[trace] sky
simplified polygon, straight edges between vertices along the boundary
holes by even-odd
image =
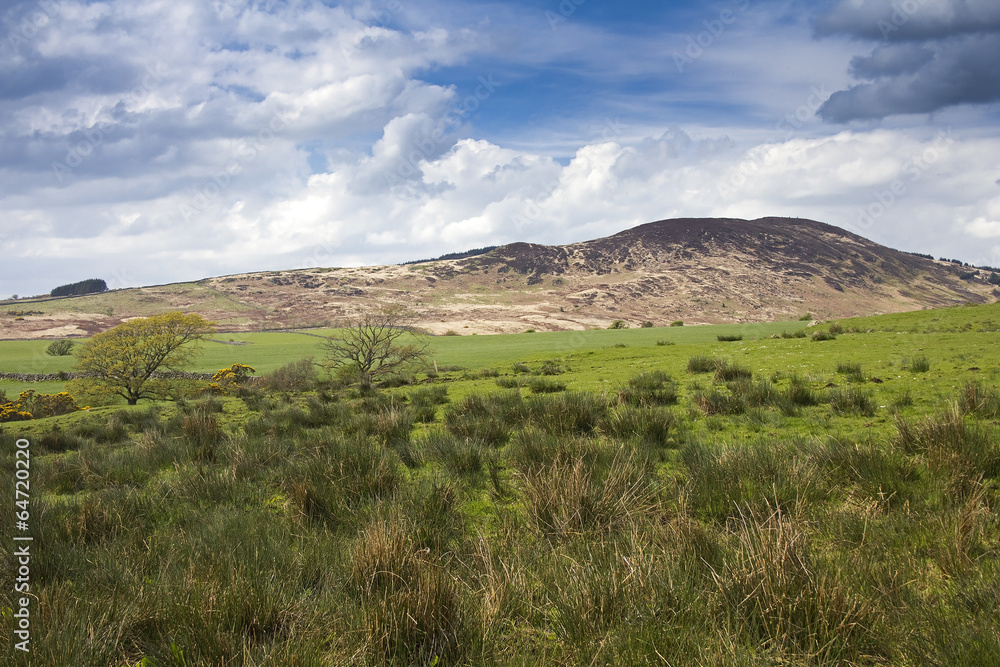
[[[801,217],[827,222],[894,248],[1000,267],[1000,4],[994,0],[724,0],[713,2],[630,0],[379,0],[341,3],[316,0],[0,1],[0,296],[45,294],[60,284],[101,277],[113,288],[160,284],[249,271],[390,264],[516,240],[557,245],[606,236],[646,222],[675,217]]]

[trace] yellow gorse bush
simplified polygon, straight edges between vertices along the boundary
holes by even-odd
[[[15,401],[7,401],[0,405],[0,422],[22,421],[66,414],[82,409],[76,404],[74,397],[66,392],[60,392],[56,394],[39,394],[32,390],[28,390],[21,393]]]

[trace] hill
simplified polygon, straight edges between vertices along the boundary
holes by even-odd
[[[661,326],[680,319],[688,324],[733,322],[738,323],[794,319],[807,312],[824,319],[918,310],[923,308],[993,301],[1000,294],[980,276],[968,276],[964,267],[896,251],[834,226],[806,219],[764,218],[758,220],[685,218],[652,222],[604,238],[561,246],[514,243],[474,256],[401,265],[354,268],[320,268],[240,274],[162,286],[128,289],[72,298],[9,302],[0,321],[2,339],[90,335],[128,318],[176,309],[200,313],[218,322],[222,331],[247,331],[331,325],[373,303],[404,303],[420,314],[424,328],[433,333],[487,333],[604,328],[618,318],[636,327],[645,320]]]

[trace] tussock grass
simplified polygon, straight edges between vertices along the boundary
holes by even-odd
[[[689,359],[687,365],[687,372],[696,374],[712,372],[716,369],[717,361],[713,358],[705,356],[696,356]]]
[[[740,380],[748,380],[752,378],[752,371],[747,368],[723,359],[717,361],[715,365],[715,380],[718,382],[730,382]]]
[[[831,407],[835,413],[843,415],[854,413],[869,417],[875,414],[877,408],[870,393],[856,387],[848,387],[844,388],[830,388],[828,395]]]
[[[648,371],[635,376],[629,380],[627,384],[618,390],[618,397],[621,404],[644,407],[672,405],[678,402],[678,390],[677,385],[668,374],[663,371]]]

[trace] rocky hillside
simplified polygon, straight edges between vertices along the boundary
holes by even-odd
[[[969,269],[896,251],[830,225],[803,219],[765,218],[751,221],[735,219],[674,219],[644,224],[609,237],[562,246],[513,243],[474,257],[401,265],[354,268],[323,268],[233,275],[180,284],[114,291],[100,295],[4,305],[4,311],[22,312],[19,320],[8,312],[0,320],[2,338],[53,337],[94,333],[129,317],[174,309],[197,312],[217,321],[223,332],[332,325],[360,310],[381,303],[403,303],[420,314],[424,328],[433,333],[485,333],[606,327],[619,318],[636,327],[645,320],[661,326],[682,319],[686,324],[794,319],[809,311],[819,318],[845,317],[995,300],[1000,294],[982,275],[969,277]]]

